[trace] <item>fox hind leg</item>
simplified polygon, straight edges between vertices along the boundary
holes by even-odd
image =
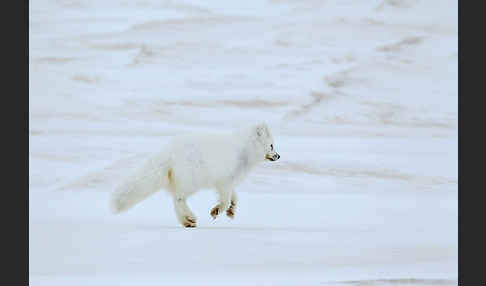
[[[176,197],[178,196],[174,197],[174,207],[176,216],[178,220],[183,226],[188,228],[191,227],[196,227],[196,217],[192,212],[187,205],[186,200],[186,198],[182,197]]]

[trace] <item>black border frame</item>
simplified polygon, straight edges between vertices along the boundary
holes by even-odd
[[[3,193],[1,212],[3,224],[2,230],[3,248],[2,259],[4,263],[2,274],[2,284],[21,285],[29,285],[29,197],[29,48],[29,1],[3,1],[0,9],[3,13],[1,20],[2,40],[1,44],[3,59],[1,66],[3,70],[2,85],[2,96],[3,106],[2,119],[3,133],[2,142],[4,146],[2,160],[3,171],[2,178],[2,195]]]

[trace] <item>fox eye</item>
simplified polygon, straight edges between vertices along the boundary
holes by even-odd
[[[273,144],[270,145],[271,149],[272,151],[273,149]]]

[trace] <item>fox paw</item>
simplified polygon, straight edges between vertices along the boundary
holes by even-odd
[[[226,211],[226,215],[230,218],[232,219],[234,218],[234,214],[236,206],[235,202],[233,201],[231,201],[230,206]]]
[[[234,209],[230,207],[230,208],[227,209],[226,214],[229,218],[233,219],[234,217]]]
[[[196,227],[196,218],[192,216],[185,216],[183,224],[185,226],[183,227],[190,228]]]
[[[219,214],[220,213],[220,209],[219,205],[215,207],[210,211],[210,215],[214,218],[212,219],[216,219],[216,218]]]

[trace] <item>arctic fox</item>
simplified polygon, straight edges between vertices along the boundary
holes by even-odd
[[[125,182],[116,188],[111,197],[111,206],[114,213],[119,213],[125,211],[144,199],[162,189],[167,189],[172,196],[176,218],[184,227],[196,227],[196,217],[186,204],[186,198],[203,188],[214,188],[218,195],[218,203],[209,213],[214,219],[225,210],[228,217],[233,218],[236,209],[237,197],[234,189],[248,174],[251,169],[264,160],[275,161],[281,157],[275,150],[273,137],[267,125],[263,123],[257,125],[237,130],[227,134],[219,134],[211,135],[207,134],[176,136],[163,151],[151,158],[142,166]]]

